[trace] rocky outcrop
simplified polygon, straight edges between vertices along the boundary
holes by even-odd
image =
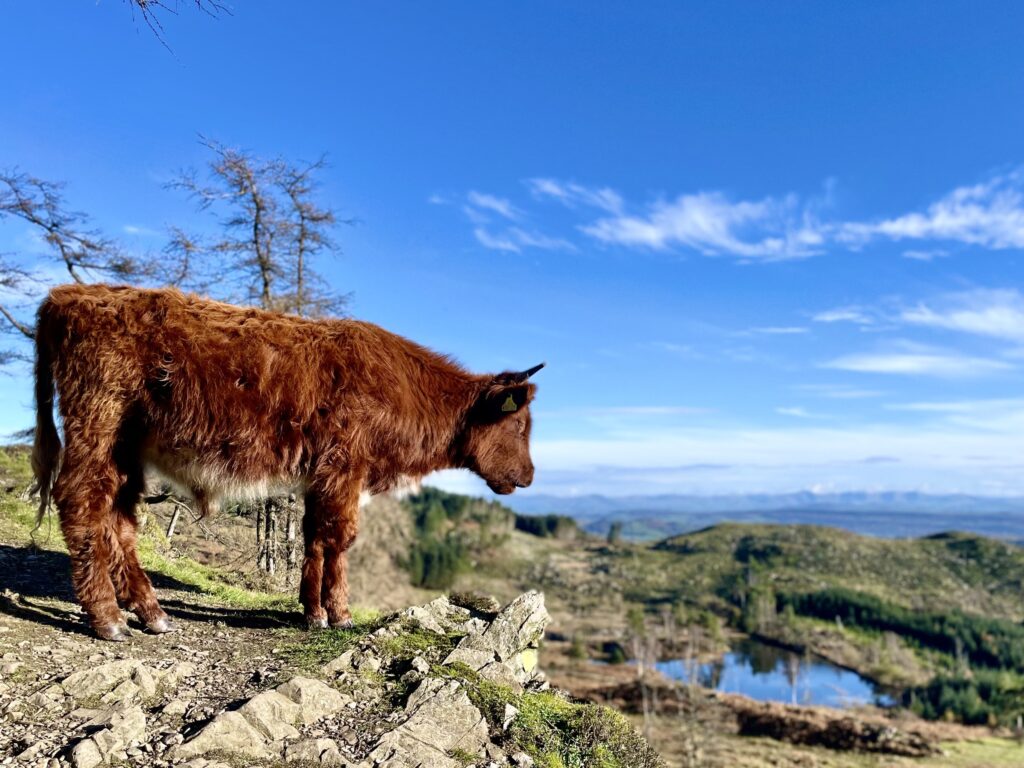
[[[482,765],[514,764],[505,760],[502,748],[491,741],[491,724],[473,700],[475,675],[519,693],[548,687],[536,664],[536,653],[548,619],[541,594],[531,592],[518,597],[503,610],[487,611],[462,606],[443,598],[399,612],[320,669],[327,681],[299,676],[250,698],[234,710],[218,714],[207,725],[171,750],[168,757],[175,762],[202,756],[238,757],[329,765],[458,768],[460,759],[479,758]],[[502,711],[501,731],[507,730],[518,711],[510,705]],[[373,740],[345,739],[345,734],[380,731]],[[108,682],[127,675],[127,668],[105,676]],[[377,721],[367,729],[368,713]]]
[[[530,591],[502,608],[486,598],[442,598],[395,613],[359,630],[304,636],[310,644],[290,643],[301,662],[280,665],[280,674],[254,670],[255,685],[239,699],[224,691],[218,708],[204,709],[193,692],[213,667],[206,666],[201,674],[190,661],[97,658],[91,665],[45,684],[25,703],[41,716],[64,718],[68,725],[54,736],[64,739],[63,745],[26,743],[18,757],[29,765],[97,768],[124,763],[172,768],[222,768],[229,765],[341,766],[345,768],[443,768],[524,766],[587,750],[579,733],[593,733],[593,755],[610,768],[647,768],[658,765],[657,757],[622,718],[592,705],[577,705],[552,690],[537,665],[537,650],[549,618],[541,594]],[[310,649],[337,647],[333,658],[322,658]]]

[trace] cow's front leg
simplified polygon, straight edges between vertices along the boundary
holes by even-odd
[[[353,625],[348,604],[347,551],[356,538],[358,526],[359,494],[362,488],[361,475],[341,483],[332,483],[330,489],[312,487],[306,494],[306,509],[303,524],[306,541],[306,559],[304,563],[301,597],[307,623],[310,627],[348,627]]]

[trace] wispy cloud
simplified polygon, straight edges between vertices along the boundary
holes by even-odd
[[[532,248],[544,250],[556,250],[572,251],[576,248],[572,243],[564,239],[548,237],[540,233],[527,231],[518,227],[512,227],[505,229],[498,233],[493,233],[483,226],[474,228],[474,236],[480,244],[489,249],[510,252],[519,252],[526,248]]]
[[[612,214],[622,213],[624,203],[622,197],[613,189],[606,187],[590,187],[571,182],[566,182],[548,178],[532,178],[525,182],[532,195],[538,199],[553,199],[571,208],[582,206],[594,207]]]
[[[843,400],[863,399],[880,397],[883,393],[878,390],[866,389],[840,384],[802,384],[797,388],[802,391],[820,397]]]
[[[581,228],[583,232],[604,243],[661,250],[675,246],[689,248],[705,255],[726,255],[750,259],[777,260],[806,257],[820,252],[825,239],[807,211],[801,209],[795,196],[778,199],[768,198],[758,201],[731,201],[721,192],[702,192],[678,196],[674,201],[661,201],[651,204],[642,215],[621,214],[602,218]]]
[[[823,415],[811,413],[803,407],[797,406],[789,407],[776,407],[775,412],[780,415],[803,419],[816,419],[825,418]]]
[[[1024,296],[1018,290],[976,290],[951,294],[931,304],[922,303],[901,312],[900,319],[909,324],[944,329],[1020,342],[1024,342]]]
[[[908,259],[925,262],[929,262],[939,258],[943,258],[949,255],[948,251],[941,249],[924,250],[912,249],[903,251],[902,256]]]
[[[754,334],[769,335],[800,335],[808,333],[809,329],[805,327],[797,326],[767,326],[765,327],[756,327],[750,329],[750,333]]]
[[[938,349],[908,342],[900,342],[888,351],[843,355],[821,365],[826,368],[864,373],[929,376],[943,378],[973,378],[1011,370],[1014,366],[1002,360],[969,356],[953,351]]]
[[[870,315],[863,308],[854,306],[841,307],[817,313],[812,317],[813,321],[821,323],[831,323],[848,322],[860,325],[870,325],[875,322],[874,318]]]
[[[153,229],[141,226],[129,224],[123,225],[122,230],[125,234],[139,236],[152,237],[161,235],[161,233]]]
[[[949,401],[928,401],[890,404],[886,406],[889,410],[928,414],[938,417],[948,424],[979,430],[994,432],[1018,431],[1024,433],[1024,398],[994,398],[984,399]]]
[[[482,227],[478,227],[474,229],[474,235],[478,242],[486,248],[493,250],[518,253],[521,249],[519,245],[510,238],[504,235],[496,235],[492,234]]]
[[[1016,248],[1024,247],[1024,173],[1019,170],[1011,173],[995,176],[980,184],[958,187],[932,204],[923,212],[914,212],[875,222],[843,224],[836,237],[841,241],[856,245],[878,238],[897,240],[926,240],[953,241],[995,249]]]
[[[470,205],[477,209],[490,211],[510,220],[518,220],[523,213],[507,199],[498,197],[490,194],[474,191],[470,191],[467,195],[467,200]]]

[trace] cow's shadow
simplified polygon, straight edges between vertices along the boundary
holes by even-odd
[[[70,581],[70,561],[67,553],[28,546],[17,546],[0,542],[0,612],[25,620],[80,634],[92,634],[76,604]],[[189,621],[220,622],[232,628],[255,629],[294,627],[300,624],[300,613],[277,609],[235,608],[208,604],[202,599],[191,600],[186,597],[163,597],[160,603],[171,617]],[[147,572],[155,588],[199,595],[200,589],[164,574]]]

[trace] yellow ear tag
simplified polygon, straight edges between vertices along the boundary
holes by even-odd
[[[512,395],[510,393],[500,409],[504,412],[512,412],[517,411],[518,407]]]

